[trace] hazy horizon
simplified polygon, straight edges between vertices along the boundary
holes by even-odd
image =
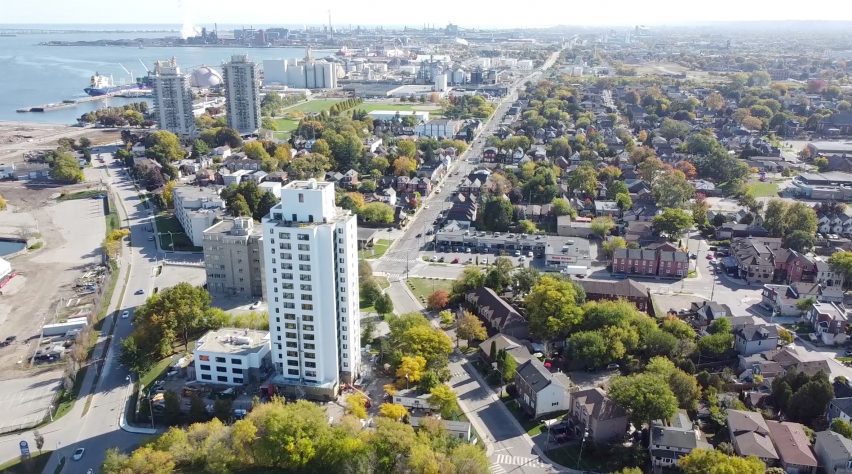
[[[442,27],[452,23],[464,28],[544,28],[558,26],[583,27],[599,27],[643,25],[654,26],[684,26],[752,22],[840,23],[852,21],[852,8],[838,5],[832,0],[816,0],[805,5],[793,0],[755,0],[747,2],[736,0],[719,0],[705,8],[686,7],[683,2],[675,0],[650,0],[643,2],[628,0],[598,0],[592,8],[549,0],[532,0],[524,3],[522,8],[510,8],[477,2],[464,3],[438,0],[431,3],[429,9],[408,16],[399,4],[390,0],[373,0],[368,4],[329,0],[321,3],[302,5],[297,9],[285,7],[272,0],[244,0],[238,3],[203,2],[199,0],[150,0],[134,10],[104,8],[104,3],[91,0],[39,0],[39,8],[28,6],[7,6],[1,25],[145,25],[149,26],[168,25],[183,28],[217,23],[234,27],[278,25],[299,26],[321,26],[329,24],[329,11],[332,25],[343,27],[359,25],[364,26],[422,27],[426,25]]]

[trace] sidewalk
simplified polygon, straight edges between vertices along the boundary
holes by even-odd
[[[489,407],[496,406],[498,410],[503,414],[505,418],[510,419],[513,427],[517,433],[517,437],[521,437],[532,447],[534,452],[546,463],[561,472],[572,474],[581,474],[585,471],[580,471],[563,466],[551,460],[545,453],[543,448],[538,442],[528,435],[515,417],[486,382],[468,359],[463,355],[464,366],[467,372],[472,375],[475,380],[487,393],[487,403]],[[471,410],[467,403],[459,397],[459,404],[465,414],[469,414],[468,418],[479,432],[481,424],[484,430],[480,433],[486,437],[482,440],[486,445],[486,452],[489,456],[493,451],[493,444],[494,438],[483,422],[479,417],[477,412]]]

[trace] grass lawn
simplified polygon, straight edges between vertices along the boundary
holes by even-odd
[[[277,127],[277,132],[283,133],[284,132],[290,133],[297,128],[299,123],[297,120],[282,118],[278,119],[274,119]]]
[[[99,195],[104,195],[107,193],[102,190],[86,190],[65,194],[60,195],[58,199],[60,201],[74,200],[81,199],[89,199]]]
[[[374,280],[378,285],[381,290],[385,290],[390,286],[390,282],[388,281],[386,277],[374,277]],[[359,306],[360,312],[372,313],[376,312],[376,311],[373,305],[365,304],[367,302],[361,301]]]
[[[777,197],[778,193],[778,186],[776,183],[768,182],[761,182],[752,182],[748,184],[748,188],[754,192],[755,197]]]
[[[408,278],[407,283],[409,288],[412,292],[421,302],[425,302],[429,295],[440,288],[450,293],[453,280],[419,278]]]
[[[530,419],[525,413],[523,413],[517,401],[513,399],[504,400],[504,403],[508,409],[521,425],[526,432],[532,437],[536,436],[542,432],[543,423],[540,421]]]
[[[53,418],[55,420],[67,414],[73,406],[77,398],[88,369],[88,366],[83,366],[78,372],[74,381],[74,385],[70,391],[62,390],[57,400],[56,409]]]
[[[22,463],[19,457],[0,465],[0,472],[12,474],[39,473],[43,472],[51,455],[52,451],[48,450],[44,450],[39,453],[36,448],[34,442],[30,442],[31,457],[26,463]]]
[[[109,214],[105,215],[106,227],[106,234],[109,235],[112,231],[120,228],[121,224],[114,201],[110,198],[108,200],[109,210]]]
[[[295,112],[314,113],[318,113],[330,109],[331,106],[344,100],[340,99],[318,99],[316,100],[312,100],[300,103],[284,110],[285,113]]]
[[[373,247],[364,249],[359,251],[359,259],[366,259],[381,258],[387,250],[393,241],[388,239],[380,239],[375,241]]]
[[[175,216],[167,213],[163,213],[156,216],[156,224],[160,242],[160,248],[169,250],[186,251],[200,251],[200,248],[193,246],[192,242],[186,234]]]
[[[174,355],[165,358],[159,361],[141,376],[139,381],[144,387],[148,387],[158,378],[163,374],[178,356]]]
[[[635,447],[613,446],[606,446],[596,447],[587,440],[580,455],[581,443],[577,440],[568,445],[547,451],[547,456],[554,461],[564,466],[585,471],[604,472],[614,472],[625,467],[634,466],[643,466],[647,461],[647,448],[643,449]],[[580,462],[578,467],[578,458]]]

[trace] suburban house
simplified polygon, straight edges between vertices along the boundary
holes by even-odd
[[[626,411],[609,398],[601,388],[596,387],[589,389],[577,391],[571,394],[571,417],[570,421],[574,423],[576,435],[581,438],[586,430],[588,440],[595,443],[604,443],[620,439],[626,434],[629,424]]]
[[[746,325],[736,329],[733,333],[735,337],[735,348],[740,355],[747,356],[777,348],[779,339],[777,326],[773,325]]]
[[[518,394],[517,399],[521,407],[533,418],[538,418],[548,413],[567,410],[570,405],[570,392],[576,388],[566,375],[560,372],[552,373],[537,358],[531,358],[517,368],[514,380]]]
[[[716,230],[716,239],[729,239],[743,237],[767,237],[769,234],[767,230],[762,226],[737,223],[725,223]]]
[[[482,287],[466,294],[465,298],[475,311],[486,323],[492,331],[522,339],[527,337],[529,333],[528,322],[514,307],[504,300],[490,288]]]
[[[495,352],[495,356],[501,351],[505,351],[508,355],[514,359],[518,366],[529,360],[532,356],[526,345],[514,337],[498,333],[479,344],[480,354],[484,361],[494,362],[491,357],[491,348],[493,343]]]
[[[409,388],[411,389],[398,390],[392,397],[393,403],[402,405],[409,409],[433,410],[436,408],[428,402],[431,395],[428,393],[421,393],[415,388]]]
[[[837,304],[832,302],[815,302],[809,311],[804,316],[805,320],[811,324],[814,330],[826,344],[834,344],[840,342],[845,342],[846,332],[848,325],[848,316],[845,309]]]
[[[670,243],[664,242],[650,245],[639,249],[617,249],[613,252],[612,265],[613,273],[655,276],[670,278],[684,278],[688,275],[689,259],[688,254]]]
[[[817,432],[815,436],[814,448],[819,465],[824,472],[828,474],[852,474],[852,441],[844,436],[829,430]]]
[[[640,283],[630,278],[616,281],[604,281],[583,279],[574,281],[586,292],[586,301],[610,300],[626,299],[635,305],[639,311],[647,311],[650,303],[648,288]]]
[[[653,422],[650,429],[650,435],[649,450],[653,467],[667,467],[672,468],[677,466],[679,458],[689,454],[694,449],[713,449],[704,437],[703,433],[693,424],[685,410],[679,410],[672,418],[665,423],[659,420]]]
[[[798,316],[803,312],[795,306],[801,301],[799,293],[791,286],[787,285],[765,284],[762,291],[762,299],[761,303],[772,310],[778,316]]]
[[[737,275],[748,282],[772,283],[775,271],[774,252],[781,248],[782,242],[780,238],[765,238],[749,237],[745,238],[737,238],[731,241],[731,256],[736,260]]]
[[[775,463],[779,457],[771,439],[768,425],[760,413],[754,412],[728,409],[727,418],[730,439],[738,456],[755,456],[770,464]]]
[[[766,422],[769,429],[770,437],[780,457],[781,465],[787,474],[815,474],[818,464],[810,443],[809,438],[805,432],[805,427],[799,423],[770,421]]]
[[[848,422],[852,422],[852,397],[845,397],[841,398],[834,398],[829,404],[827,412],[827,418],[829,423],[838,418]]]

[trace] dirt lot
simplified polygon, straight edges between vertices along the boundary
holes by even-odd
[[[58,139],[65,137],[76,139],[83,136],[87,137],[96,145],[114,142],[120,140],[120,133],[112,129],[83,128],[62,125],[24,122],[10,122],[0,121],[0,163],[10,161],[19,161],[23,153],[30,150],[51,149],[56,147]]]
[[[10,259],[14,270],[20,273],[0,296],[0,333],[4,338],[13,335],[17,337],[16,343],[0,350],[0,380],[20,376],[22,363],[33,354],[41,324],[53,322],[56,317],[63,317],[78,309],[67,307],[76,295],[72,288],[77,278],[83,275],[84,268],[100,262],[99,248],[105,232],[105,223],[102,201],[87,199],[58,202],[54,199],[60,191],[69,191],[73,187],[28,189],[20,182],[0,182],[0,192],[9,200],[10,208],[0,214],[0,235],[7,237],[39,236],[44,243],[42,248]],[[88,300],[84,298],[80,302],[84,308]]]

